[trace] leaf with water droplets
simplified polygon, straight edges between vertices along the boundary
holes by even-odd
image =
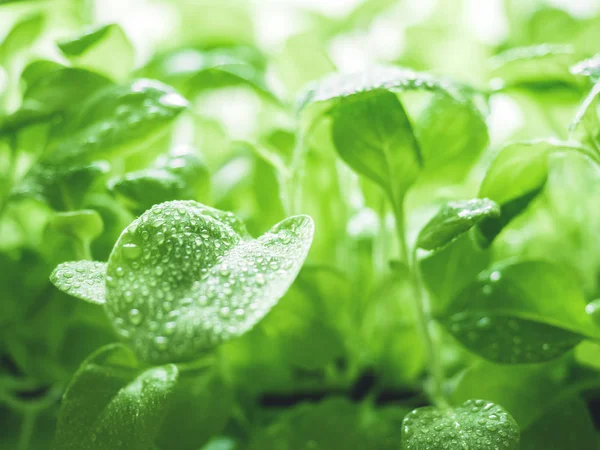
[[[456,201],[450,202],[442,206],[439,211],[424,227],[419,234],[417,241],[417,246],[427,250],[437,250],[442,248],[449,244],[465,233],[471,228],[485,218],[490,217],[498,217],[500,214],[500,208],[495,202],[485,199],[475,199],[463,201]]]
[[[97,304],[103,304],[105,301],[105,286],[106,268],[107,264],[103,262],[82,260],[63,263],[56,267],[50,276],[50,280],[57,288],[66,293],[73,296],[86,301]]]
[[[538,363],[555,359],[574,347],[585,338],[599,339],[600,334],[585,312],[585,303],[579,280],[565,268],[544,261],[528,261],[500,264],[483,273],[471,284],[458,294],[441,315],[440,320],[453,336],[467,348],[485,358],[498,363],[509,364]]]
[[[420,90],[436,92],[442,91],[459,98],[463,87],[448,80],[428,74],[407,69],[382,66],[367,71],[348,74],[336,73],[325,77],[306,90],[303,94],[299,103],[299,109],[303,110],[314,104],[333,101],[337,101],[346,97],[378,91],[400,92],[414,90]]]
[[[23,101],[20,109],[0,120],[0,135],[11,133],[28,126],[45,122],[50,123],[54,121],[62,126],[61,118],[66,119],[72,116],[75,110],[94,93],[112,84],[108,78],[84,69],[64,67],[58,64],[47,61],[35,61],[25,68],[23,74],[23,80],[27,87],[23,95]],[[74,102],[75,97],[78,101]]]
[[[77,114],[72,117],[64,127],[62,136],[27,174],[13,190],[12,195],[27,195],[42,196],[54,204],[63,207],[60,194],[65,192],[77,199],[83,196],[96,180],[108,171],[107,160],[123,156],[142,149],[162,135],[177,116],[186,108],[187,102],[183,97],[171,88],[159,82],[143,79],[134,81],[124,86],[111,86],[103,89],[84,102]]]
[[[54,447],[57,450],[147,450],[153,446],[168,409],[169,402],[178,380],[178,368],[172,364],[149,368],[141,368],[130,350],[120,344],[112,344],[100,349],[84,361],[74,376],[64,395],[58,420],[57,431]]]
[[[469,400],[460,406],[451,408],[426,407],[415,409],[405,417],[402,426],[402,449],[407,450],[416,450],[445,449],[449,450],[484,449],[519,450],[520,434],[519,426],[509,413],[500,406],[484,400]]]
[[[312,241],[313,223],[308,216],[295,216],[282,221],[258,239],[251,239],[241,221],[232,214],[217,210],[192,201],[174,201],[155,206],[133,222],[123,233],[112,252],[108,264],[106,309],[120,335],[129,342],[140,357],[152,363],[193,359],[223,342],[245,333],[257,323],[277,302],[293,282],[305,259]]]
[[[121,86],[111,86],[99,92],[82,105],[79,114],[70,121],[66,132],[71,132],[68,137],[59,142],[56,147],[45,159],[45,163],[64,164],[76,160],[80,162],[110,158],[116,155],[120,157],[144,147],[150,142],[161,136],[173,121],[188,105],[188,101],[172,88],[155,80],[138,79]]]
[[[587,304],[586,308],[586,312],[597,326],[600,326],[600,299],[596,299]]]

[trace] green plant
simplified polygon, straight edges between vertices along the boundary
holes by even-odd
[[[600,12],[582,15],[542,0],[502,2],[504,11],[495,11],[508,33],[481,40],[466,12],[478,2],[439,0],[427,14],[412,16],[420,1],[365,0],[341,16],[289,9],[305,28],[270,46],[261,13],[272,13],[275,7],[232,0],[213,2],[139,2],[133,22],[101,23],[102,2],[13,0],[0,3],[0,449],[35,450],[335,450],[339,449],[408,450],[598,450],[600,441],[597,429],[600,359],[600,214],[600,121],[598,116]],[[352,56],[361,52],[356,37],[394,48],[391,30],[402,30],[404,46],[393,55],[370,49],[360,55],[376,65],[346,71],[357,61],[342,50],[352,41]],[[161,17],[162,31],[149,22],[153,14]]]

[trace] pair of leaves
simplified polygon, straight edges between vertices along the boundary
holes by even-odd
[[[296,216],[279,223],[258,239],[251,239],[242,223],[233,214],[213,209],[192,201],[174,201],[155,206],[127,227],[116,244],[107,264],[86,262],[64,263],[55,270],[51,279],[61,289],[90,301],[103,303],[119,334],[129,342],[142,359],[155,363],[167,361],[191,359],[223,342],[246,332],[267,313],[291,285],[307,255],[313,235],[313,222],[308,216]],[[104,270],[106,274],[106,289],[102,290],[101,281]]]
[[[82,105],[81,110],[69,120],[62,131],[63,135],[13,190],[13,195],[22,196],[38,196],[48,199],[52,204],[61,205],[56,199],[65,191],[81,198],[96,180],[107,171],[106,164],[99,161],[122,156],[140,149],[162,135],[173,121],[187,107],[187,101],[171,88],[158,82],[141,79],[123,86],[111,86],[98,92]],[[71,209],[78,204],[67,204]]]
[[[379,184],[386,192],[397,208],[400,204],[410,186],[414,184],[423,167],[440,168],[446,162],[459,158],[464,159],[464,166],[469,167],[488,140],[485,123],[468,89],[443,79],[407,70],[391,68],[379,68],[372,71],[351,75],[336,75],[326,78],[306,93],[300,103],[300,110],[313,110],[309,115],[312,124],[319,120],[323,109],[327,108],[332,119],[331,134],[334,146],[341,157],[353,170]],[[415,128],[405,104],[397,97],[396,93],[410,91],[428,92],[436,94]],[[447,125],[455,119],[458,125],[456,129]],[[431,125],[444,122],[443,129]]]
[[[485,358],[502,364],[538,363],[555,359],[573,348],[585,338],[598,339],[599,333],[585,312],[585,302],[577,279],[569,271],[548,262],[531,261],[499,264],[484,272],[473,282],[461,291],[437,317],[453,336],[467,348]]]

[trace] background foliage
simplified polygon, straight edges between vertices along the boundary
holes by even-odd
[[[600,89],[600,5],[597,1],[489,0],[372,0],[343,2],[179,1],[0,0],[0,449],[66,449],[237,450],[248,449],[418,449],[453,441],[440,406],[472,432],[460,448],[518,448],[517,426],[521,449],[597,450],[600,380],[600,241],[600,127],[597,98]],[[279,290],[259,291],[266,316],[191,357],[148,353],[145,341],[128,348],[117,308],[104,312],[106,264],[80,263],[87,282],[65,287],[66,272],[55,272],[52,285],[52,271],[64,261],[108,261],[117,240],[121,258],[138,257],[121,231],[137,232],[137,218],[154,205],[173,200],[192,200],[236,215],[226,223],[239,234],[232,242],[266,233],[276,223],[299,213],[313,217],[315,232],[311,249],[297,279],[276,306]],[[273,259],[298,270],[304,258],[285,235]],[[501,418],[508,434],[500,443],[496,424],[476,421],[481,408]],[[173,273],[184,265],[182,256],[164,264]],[[209,242],[229,242],[219,230]]]

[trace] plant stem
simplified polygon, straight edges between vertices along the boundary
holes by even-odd
[[[409,257],[408,250],[405,227],[404,198],[396,200],[392,195],[391,200],[396,228],[396,233],[399,244],[399,259],[407,265],[412,273],[411,262]]]
[[[27,412],[23,417],[21,426],[19,442],[19,450],[29,450],[32,436],[34,429],[35,424],[37,417],[37,413],[33,412]]]
[[[409,254],[406,236],[405,225],[404,198],[397,202],[392,201],[395,218],[397,235],[400,246],[400,254],[401,260],[405,263],[410,274],[412,286],[414,293],[414,303],[417,316],[417,325],[425,345],[426,349],[428,365],[431,373],[430,388],[430,396],[434,404],[439,407],[447,407],[448,403],[443,392],[443,387],[444,375],[435,339],[427,293],[422,281],[418,265],[416,248]]]

